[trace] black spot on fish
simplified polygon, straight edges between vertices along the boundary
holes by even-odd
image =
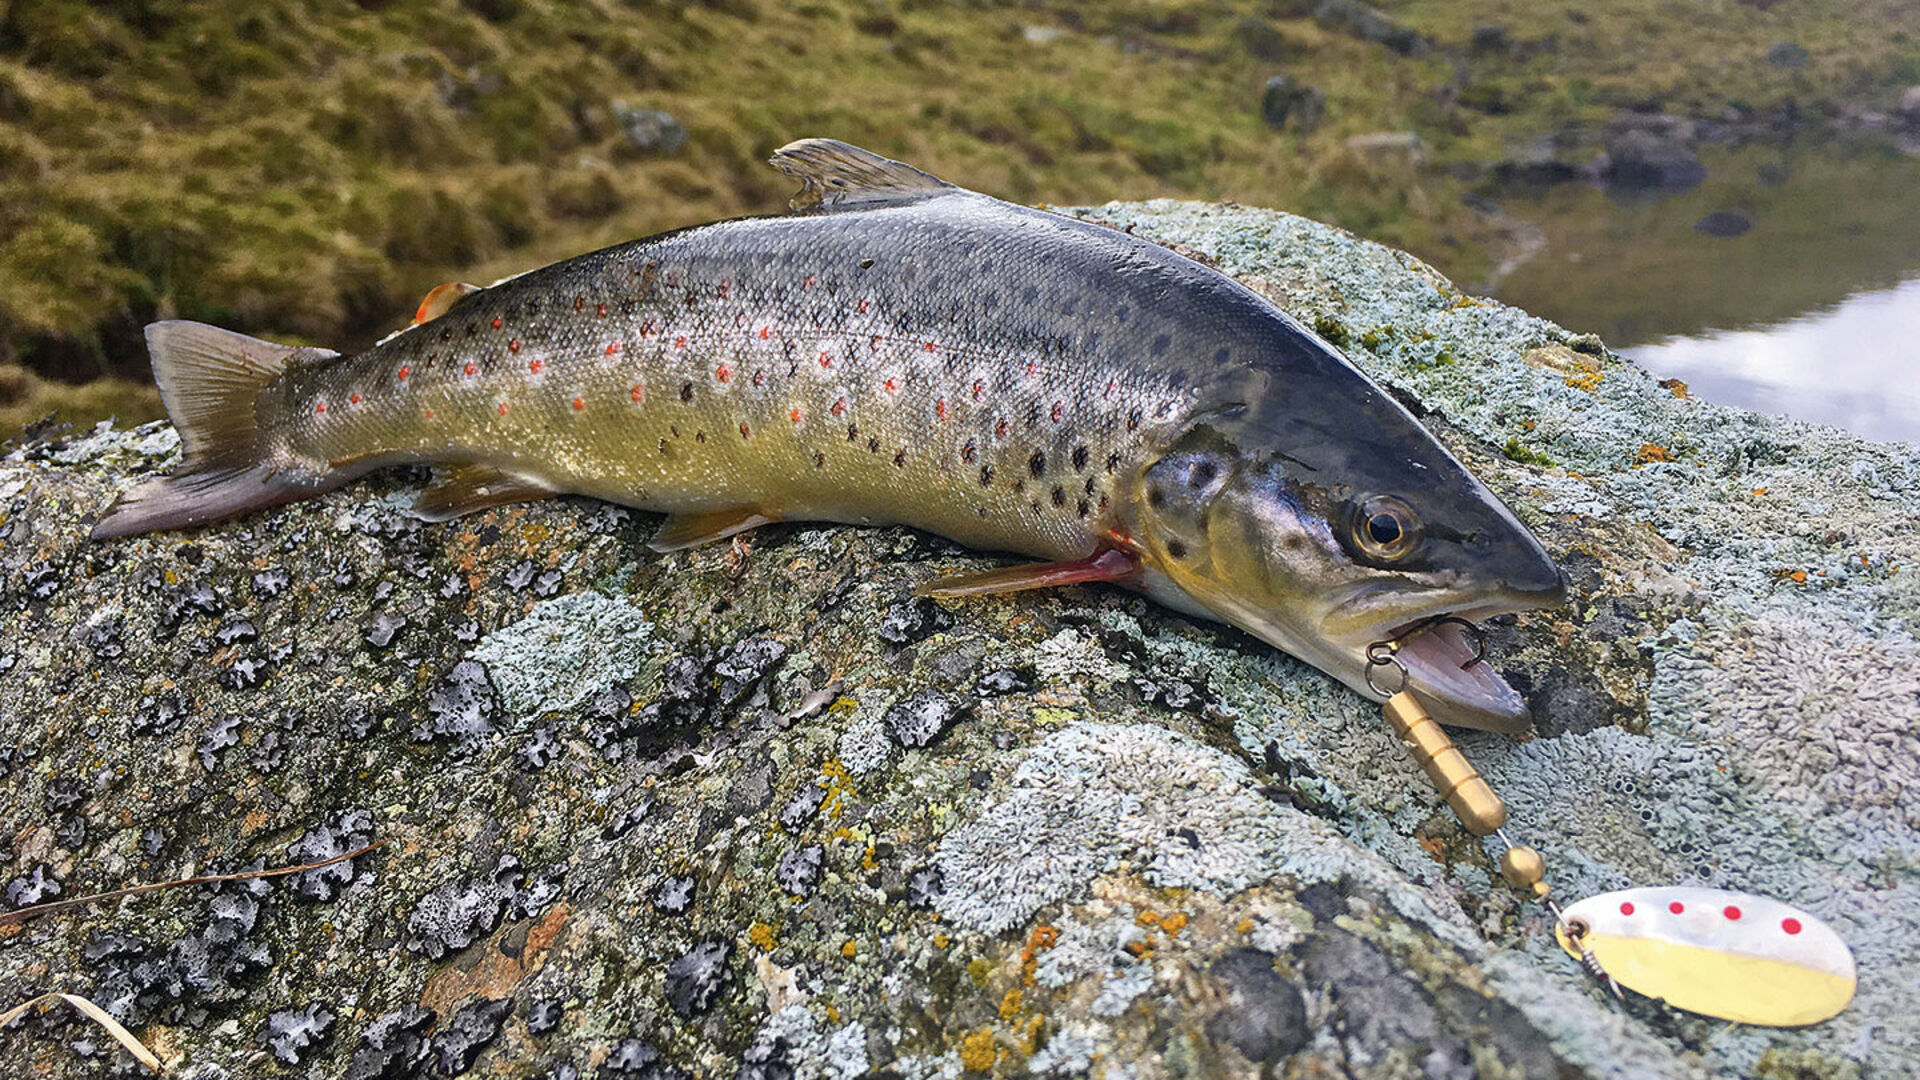
[[[1077,516],[1083,519],[1088,517],[1091,509],[1090,502],[1084,498],[1077,503]]]
[[[989,513],[988,508],[984,506],[980,506],[976,508],[976,516],[985,519]]]
[[[671,457],[671,452],[667,439],[663,437],[658,440],[658,451],[662,456]]]
[[[1159,356],[1165,354],[1170,346],[1170,335],[1162,334],[1155,337],[1152,343],[1151,348],[1152,355]]]
[[[1166,500],[1164,491],[1158,487],[1154,486],[1149,488],[1148,493],[1148,502],[1151,507],[1159,509],[1164,507]]]
[[[896,453],[893,458],[893,464],[897,467],[904,468],[906,460],[906,452],[904,448]]]
[[[875,260],[872,257],[861,259],[858,265],[862,270],[869,269],[875,264]]]
[[[964,445],[961,452],[962,460],[971,465],[975,460],[977,452],[976,443],[974,439],[969,439]]]
[[[1055,486],[1052,490],[1051,495],[1052,504],[1057,508],[1064,507],[1067,501],[1066,493],[1063,488],[1059,486]]]
[[[849,442],[857,441],[858,431],[857,425],[849,425],[847,429],[847,438]]]
[[[1167,541],[1166,548],[1168,555],[1176,559],[1182,559],[1186,557],[1188,553],[1187,546],[1180,540],[1175,539]]]
[[[451,327],[442,329],[441,339],[443,342],[450,341],[452,334]]]
[[[1088,475],[1083,486],[1084,492],[1089,495],[1093,494],[1096,488],[1095,478]]]
[[[1036,479],[1044,476],[1046,469],[1046,457],[1043,451],[1036,450],[1029,459],[1028,465],[1031,475]]]
[[[878,453],[880,449],[880,444],[877,437],[870,437],[868,441],[867,448],[871,453]]]
[[[1188,485],[1195,489],[1205,488],[1216,478],[1218,470],[1216,465],[1210,461],[1202,460],[1194,465],[1191,469],[1188,476]]]
[[[1030,503],[1030,505],[1032,510],[1035,515],[1039,515],[1043,513],[1041,505],[1037,500]]]
[[[679,392],[680,400],[684,403],[691,403],[694,398],[694,387],[691,381],[684,382]]]
[[[1130,318],[1130,307],[1127,305],[1123,305],[1115,310],[1115,318],[1117,322],[1124,323]]]
[[[1020,493],[1024,492],[1025,482],[1024,478],[1016,478],[1012,486],[1015,493]]]
[[[1140,409],[1136,408],[1129,412],[1126,423],[1126,430],[1130,432],[1137,430],[1142,420],[1142,414]]]
[[[813,464],[816,469],[823,468],[825,464],[825,457],[823,453],[816,451],[813,455]]]
[[[1089,451],[1085,445],[1075,446],[1071,454],[1072,467],[1077,471],[1084,471],[1088,461]]]
[[[695,437],[696,443],[705,443],[707,439],[707,434],[703,431],[697,431]]]
[[[991,485],[993,477],[993,470],[991,464],[981,466],[979,473],[979,484],[984,487]]]
[[[1112,453],[1107,457],[1105,468],[1107,473],[1111,474],[1117,471],[1118,464],[1120,463],[1120,455],[1117,453]]]

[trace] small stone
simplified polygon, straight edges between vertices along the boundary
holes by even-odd
[[[1273,129],[1280,130],[1290,127],[1297,131],[1311,131],[1317,127],[1324,113],[1325,95],[1322,90],[1302,84],[1286,75],[1274,75],[1265,84],[1261,100],[1261,115],[1264,122]]]

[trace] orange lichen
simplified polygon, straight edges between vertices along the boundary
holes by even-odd
[[[1768,493],[1769,488],[1764,486],[1752,489],[1752,495],[1756,496],[1762,496]]]
[[[1160,918],[1160,928],[1169,935],[1176,935],[1187,925],[1188,915],[1184,912],[1176,911]]]
[[[1686,399],[1690,397],[1688,384],[1681,380],[1673,378],[1659,380],[1657,385],[1669,391],[1675,398]]]
[[[764,922],[755,922],[750,927],[747,934],[749,942],[763,950],[770,950],[776,947],[777,941],[775,929],[771,925]]]
[[[990,1029],[982,1029],[966,1036],[962,1039],[960,1054],[961,1063],[967,1071],[987,1073],[994,1065],[997,1055],[993,1034]]]
[[[1023,1000],[1023,990],[1019,987],[1013,987],[1004,995],[998,1007],[999,1016],[1004,1021],[1011,1022],[1020,1012]]]
[[[1674,460],[1672,453],[1665,447],[1649,442],[1642,444],[1636,456],[1636,464],[1643,464],[1661,462],[1670,462]]]
[[[852,959],[858,954],[859,946],[856,939],[848,939],[841,947],[840,951],[844,958]]]

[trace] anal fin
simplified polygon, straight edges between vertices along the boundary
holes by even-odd
[[[540,482],[486,465],[468,464],[444,468],[437,472],[432,483],[418,497],[414,509],[417,515],[429,521],[446,521],[490,507],[551,497],[560,493]]]
[[[915,589],[916,595],[936,597],[977,596],[1046,588],[1091,582],[1126,582],[1136,577],[1140,570],[1139,560],[1128,552],[1109,548],[1083,559],[1058,562],[1028,564],[992,570],[948,575],[925,583]]]
[[[756,507],[737,507],[713,511],[669,515],[647,545],[656,552],[671,552],[710,543],[762,525],[776,522],[781,519]]]

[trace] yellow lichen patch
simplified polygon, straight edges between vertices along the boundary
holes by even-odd
[[[968,962],[967,967],[968,975],[977,987],[983,987],[991,977],[995,965],[984,957],[976,957]]]
[[[1751,493],[1754,497],[1763,496],[1769,491],[1769,487],[1762,486],[1753,489]],[[1865,561],[1863,556],[1863,566]]]
[[[1161,917],[1160,926],[1163,931],[1170,935],[1176,935],[1187,925],[1188,915],[1184,912],[1177,911]]]
[[[857,940],[851,938],[843,943],[840,950],[843,957],[851,959],[858,955],[859,947]]]
[[[1658,384],[1661,388],[1666,389],[1677,399],[1690,399],[1688,383],[1675,378],[1661,379]]]
[[[1592,371],[1566,377],[1564,381],[1567,386],[1588,392],[1595,391],[1604,378],[1604,373],[1596,369]]]
[[[936,948],[943,949],[947,948],[952,940],[947,934],[941,933],[934,936],[933,941]]]
[[[777,943],[776,931],[770,924],[763,922],[755,922],[749,928],[747,936],[750,943],[764,950],[770,950],[776,947]]]
[[[835,1006],[831,1005],[827,1005],[824,1011],[829,1022],[836,1025],[841,1023],[842,1015],[839,1009]]]
[[[1251,934],[1254,929],[1256,924],[1252,918],[1248,917],[1240,920],[1235,926],[1235,932],[1241,935],[1246,935]]]
[[[1636,464],[1660,463],[1673,461],[1674,457],[1671,451],[1666,447],[1646,441],[1637,452],[1635,460]]]
[[[1019,1014],[1023,1001],[1023,990],[1019,987],[1014,987],[1006,992],[998,1006],[998,1014],[1003,1021],[1010,1022]]]
[[[982,1029],[965,1036],[962,1040],[960,1054],[961,1063],[967,1071],[987,1073],[993,1066],[997,1056],[994,1038],[990,1029]]]
[[[1791,581],[1797,584],[1805,584],[1809,578],[1806,570],[1794,568],[1782,568],[1775,571],[1773,575],[1776,581]]]

